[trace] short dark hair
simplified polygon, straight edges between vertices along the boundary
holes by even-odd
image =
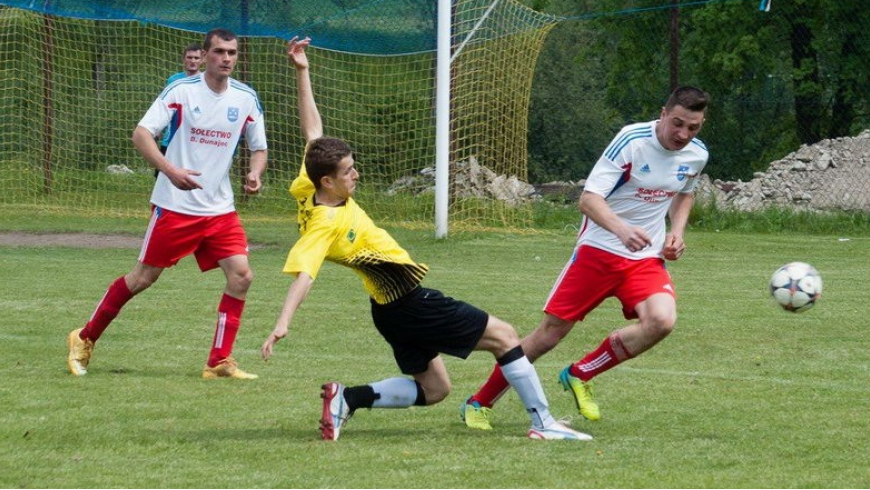
[[[321,189],[321,178],[332,175],[338,170],[339,164],[345,157],[352,155],[353,152],[350,146],[344,141],[340,139],[331,137],[320,137],[310,142],[306,151],[305,158],[305,168],[310,180],[312,181],[316,189]]]
[[[709,97],[707,93],[695,87],[689,86],[682,86],[673,91],[669,97],[665,105],[665,110],[669,111],[678,105],[690,111],[699,112],[704,112],[709,102]]]
[[[183,55],[185,55],[191,51],[202,51],[202,46],[198,43],[189,43],[185,49],[184,48]]]
[[[203,50],[208,51],[212,44],[212,38],[217,37],[224,41],[231,41],[237,39],[236,35],[231,31],[227,29],[221,28],[216,28],[207,32],[202,47]]]

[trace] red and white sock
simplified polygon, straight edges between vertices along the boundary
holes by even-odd
[[[241,300],[228,295],[224,294],[220,302],[218,309],[218,317],[214,339],[207,364],[212,368],[231,355],[234,343],[240,326],[240,322],[245,303],[245,300]]]
[[[84,328],[80,334],[81,340],[89,339],[95,342],[119,313],[123,307],[134,295],[130,290],[126,283],[124,275],[114,281],[109,287]]]
[[[500,366],[496,364],[490,376],[477,392],[471,398],[472,401],[477,401],[482,406],[491,408],[508,389],[510,384],[504,375]]]
[[[594,350],[589,353],[582,359],[578,362],[572,365],[569,370],[570,374],[584,381],[588,381],[598,375],[633,357],[630,352],[626,349],[620,338],[618,333],[613,333],[608,337]]]

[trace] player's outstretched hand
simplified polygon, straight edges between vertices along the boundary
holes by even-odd
[[[277,342],[285,337],[287,332],[287,328],[280,328],[276,327],[276,328],[269,336],[266,340],[261,347],[261,355],[264,361],[267,361],[272,355],[274,346]]]

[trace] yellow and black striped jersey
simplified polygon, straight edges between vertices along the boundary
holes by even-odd
[[[299,176],[292,182],[289,190],[297,202],[300,237],[291,249],[282,272],[295,275],[303,271],[315,279],[325,259],[350,268],[360,276],[369,295],[379,304],[386,304],[400,297],[420,284],[428,270],[426,265],[416,263],[388,232],[377,226],[360,206],[350,197],[342,206],[333,207],[315,204],[315,187],[308,177],[303,163]]]

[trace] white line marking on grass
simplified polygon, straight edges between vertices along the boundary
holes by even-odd
[[[828,389],[838,391],[844,391],[864,393],[870,393],[870,388],[853,383],[828,379],[813,378],[787,379],[776,377],[736,375],[712,372],[688,371],[681,371],[662,369],[656,369],[621,366],[615,369],[648,374],[652,374],[676,377],[690,377],[714,379],[719,379],[729,381],[758,382],[786,385],[811,386],[816,389]]]

